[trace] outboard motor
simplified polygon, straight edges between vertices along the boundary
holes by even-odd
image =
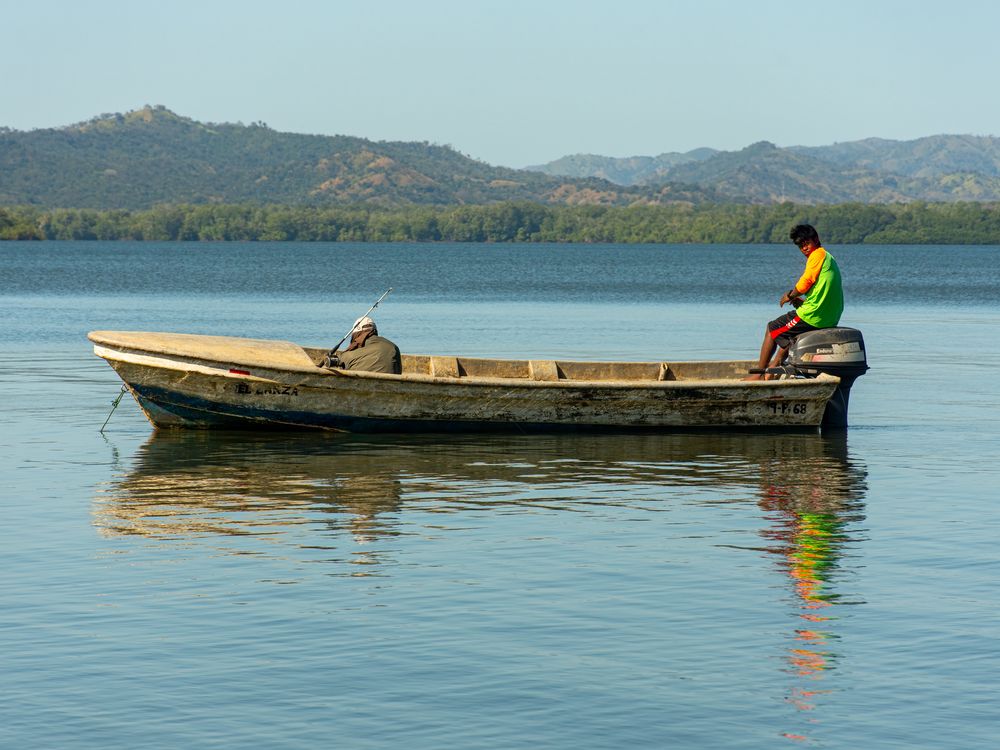
[[[868,370],[864,340],[860,330],[844,327],[833,327],[806,332],[796,337],[789,348],[785,366],[791,369],[795,376],[816,377],[820,372],[840,377],[841,383],[828,403],[822,421],[822,427],[846,428],[850,391],[854,381]]]

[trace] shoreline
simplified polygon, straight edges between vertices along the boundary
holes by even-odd
[[[1000,245],[1000,203],[835,204],[810,206],[784,203],[769,206],[734,204],[689,205],[573,206],[526,203],[499,203],[490,205],[378,207],[360,205],[331,207],[235,204],[185,204],[136,209],[48,208],[33,206],[0,206],[0,241],[46,241],[221,242],[297,242],[567,244],[786,244],[788,228],[802,222],[821,227],[823,239],[831,245]]]

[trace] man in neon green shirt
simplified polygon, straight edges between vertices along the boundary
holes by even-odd
[[[822,247],[818,233],[812,225],[800,224],[792,228],[790,238],[807,259],[805,270],[794,286],[780,298],[779,307],[791,302],[796,309],[768,323],[756,369],[762,370],[770,366],[777,367],[784,359],[791,341],[798,335],[810,330],[833,327],[838,324],[844,308],[844,301],[840,270],[833,256]],[[761,374],[752,374],[747,380],[761,380]]]

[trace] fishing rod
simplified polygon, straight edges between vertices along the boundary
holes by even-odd
[[[394,290],[390,286],[368,310],[361,318],[368,316],[372,311],[376,309],[381,302]],[[332,355],[336,353],[341,345],[349,338],[354,331],[354,325],[351,329],[330,351],[329,354]]]

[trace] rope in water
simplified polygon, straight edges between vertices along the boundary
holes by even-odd
[[[99,432],[103,433],[105,428],[114,412],[123,398],[127,391],[127,386],[123,384],[117,397],[111,402],[112,406],[111,411],[101,428]]]

